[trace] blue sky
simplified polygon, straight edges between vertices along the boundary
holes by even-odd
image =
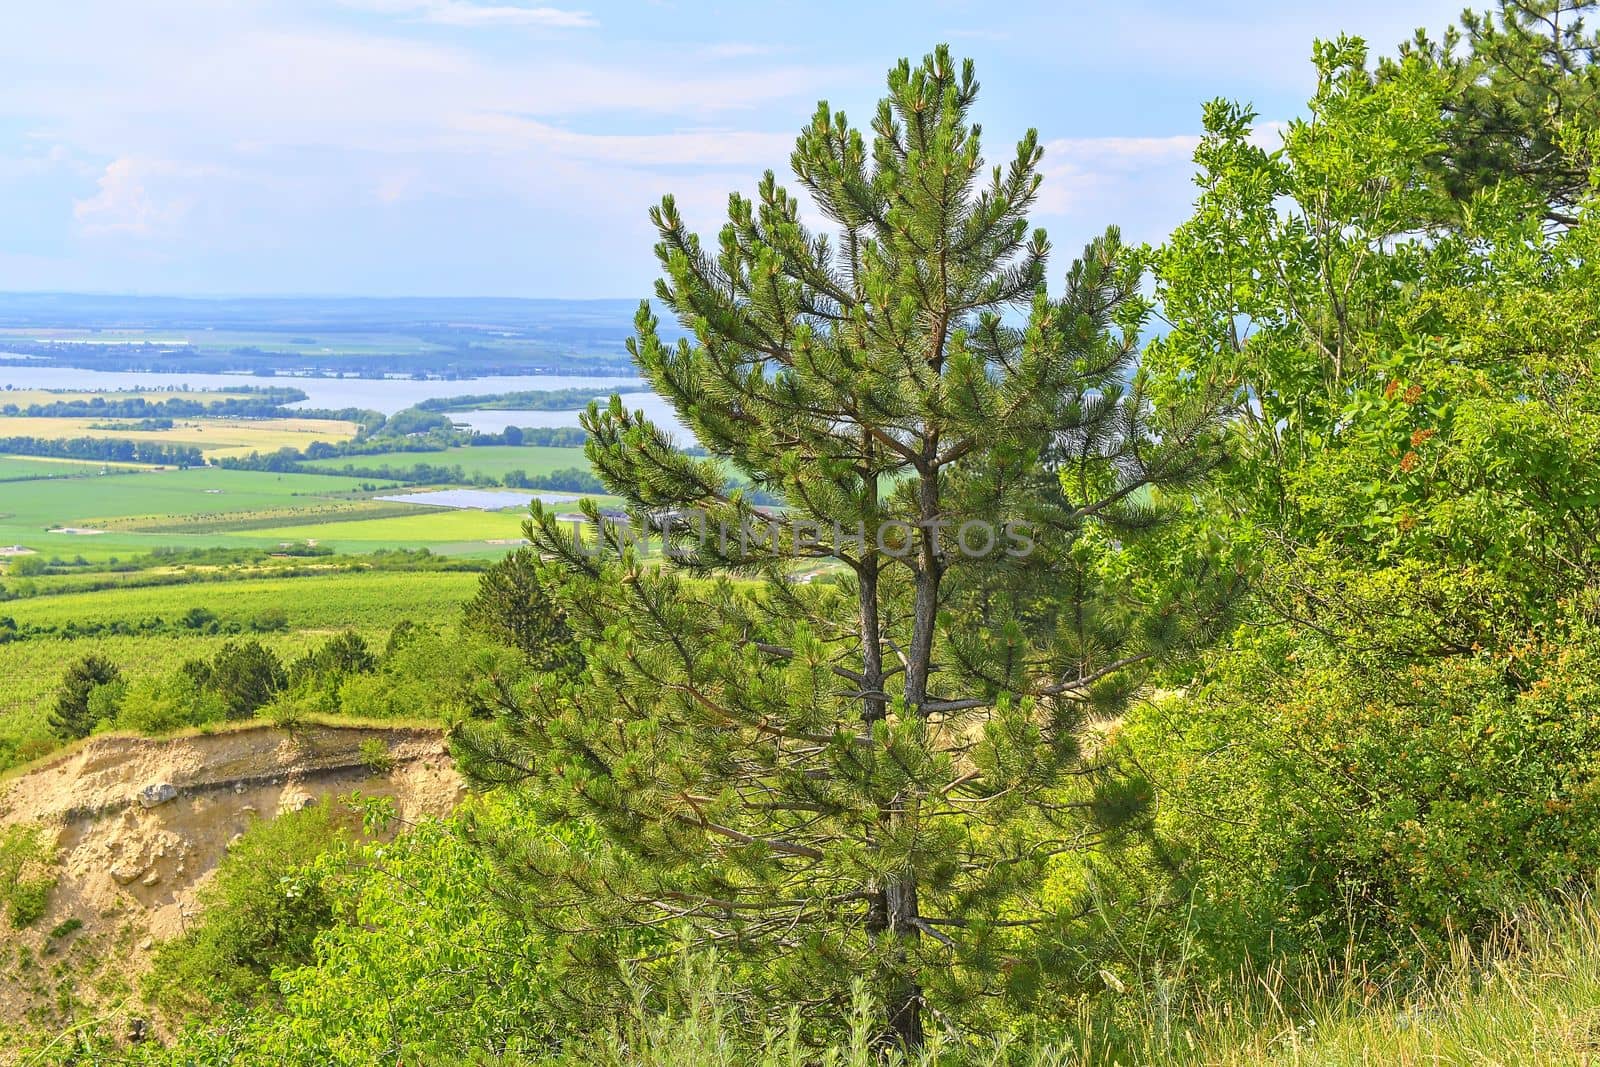
[[[628,297],[645,295],[654,276],[647,206],[673,191],[698,229],[714,229],[730,189],[751,190],[763,168],[784,169],[794,133],[824,98],[864,123],[892,63],[944,41],[975,60],[984,89],[977,107],[991,158],[1003,158],[1022,129],[1037,127],[1046,146],[1046,181],[1038,215],[1062,256],[1111,221],[1135,239],[1157,239],[1184,216],[1191,193],[1188,162],[1203,100],[1220,95],[1253,103],[1270,138],[1272,125],[1298,114],[1313,82],[1307,57],[1314,37],[1355,32],[1386,52],[1419,25],[1437,31],[1454,18],[1461,0],[1351,0],[1345,3],[1208,2],[1027,3],[927,2],[614,3],[581,0],[57,0],[7,6],[0,61],[0,289],[183,293]]]

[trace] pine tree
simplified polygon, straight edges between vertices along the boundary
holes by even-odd
[[[518,548],[483,574],[476,594],[463,608],[463,623],[467,628],[520,651],[530,662],[549,670],[564,665],[572,647],[560,605],[551,600],[542,586],[538,555],[528,548]]]
[[[957,67],[946,48],[892,70],[868,138],[824,102],[798,138],[791,167],[832,234],[802,223],[800,203],[767,172],[754,201],[735,195],[714,249],[689,232],[670,196],[652,211],[664,275],[656,294],[689,334],[668,343],[645,303],[629,352],[705,450],[691,455],[617,398],[586,416],[590,458],[607,486],[630,506],[626,527],[589,505],[582,539],[537,504],[528,530],[586,669],[499,694],[498,727],[469,723],[458,739],[501,783],[513,779],[545,816],[591,826],[600,845],[582,852],[537,841],[492,841],[530,917],[599,935],[588,943],[602,965],[606,931],[658,929],[728,955],[774,1015],[796,1005],[819,1019],[844,1005],[858,976],[881,998],[885,1040],[918,1047],[931,1003],[951,1019],[989,993],[1023,937],[1065,919],[1039,892],[1054,856],[1083,846],[1086,765],[1078,731],[1090,714],[1112,714],[1162,656],[1204,639],[1224,617],[1237,576],[1196,550],[1172,573],[1141,573],[1139,552],[1175,497],[1214,462],[1218,407],[1204,388],[1183,408],[1154,412],[1137,369],[1138,269],[1111,229],[1072,266],[1061,298],[1046,293],[1046,234],[1028,229],[1042,152],[1031,130],[1006,166],[986,170],[969,114],[979,89],[970,62]],[[782,497],[788,508],[779,518],[749,503],[755,492]],[[649,553],[636,540],[648,528],[665,542]]]
[[[96,689],[117,682],[122,674],[115,664],[105,657],[97,654],[89,654],[72,664],[65,673],[58,691],[54,708],[47,718],[49,728],[54,735],[63,740],[71,740],[88,736],[97,724],[91,706],[91,697]]]
[[[1447,119],[1440,149],[1433,160],[1434,178],[1453,198],[1464,201],[1485,190],[1502,189],[1513,181],[1527,184],[1549,222],[1574,225],[1582,201],[1591,191],[1592,176],[1600,154],[1600,28],[1595,22],[1600,6],[1593,0],[1500,0],[1498,14],[1463,11],[1460,28],[1451,27],[1437,44],[1421,32],[1400,51],[1400,62],[1386,62],[1379,73],[1393,78],[1407,59],[1422,61],[1448,74],[1451,85],[1442,105]]]

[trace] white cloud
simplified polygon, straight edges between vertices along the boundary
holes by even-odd
[[[568,158],[598,161],[648,168],[685,165],[769,167],[781,170],[793,147],[795,135],[720,128],[688,129],[659,134],[595,134],[576,132],[520,116],[486,113],[467,116],[458,121],[459,131],[502,149],[536,148]]]
[[[1192,173],[1190,159],[1200,137],[1188,134],[1159,137],[1064,138],[1046,142],[1041,170],[1044,180],[1040,193],[1039,210],[1047,215],[1075,212],[1098,201],[1116,201],[1125,192],[1173,177]]]
[[[1275,120],[1257,124],[1252,130],[1249,139],[1250,143],[1269,152],[1275,151],[1283,146],[1283,140],[1289,129],[1290,124],[1285,121]]]
[[[589,28],[599,25],[588,11],[504,3],[478,3],[471,0],[345,0],[346,5],[378,13],[403,16],[418,21],[462,27],[482,27],[512,25],[536,26],[554,28]]]
[[[98,192],[92,197],[74,201],[74,217],[85,234],[119,234],[140,237],[150,237],[174,221],[182,212],[182,205],[176,202],[159,202],[147,191],[146,180],[152,167],[133,158],[119,158],[108,164],[98,181]]]
[[[1198,191],[1192,182],[1197,169],[1191,158],[1201,139],[1197,133],[1166,136],[1067,138],[1046,141],[1040,170],[1044,178],[1038,203],[1039,215],[1051,217],[1051,228],[1067,237],[1062,251],[1076,251],[1075,244],[1102,231],[1107,224],[1121,224],[1127,242],[1159,241],[1188,216]],[[1270,151],[1279,148],[1287,122],[1273,121],[1257,124],[1250,136],[1250,142]]]

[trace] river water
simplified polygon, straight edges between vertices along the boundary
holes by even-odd
[[[261,377],[245,374],[199,374],[112,372],[52,366],[0,365],[0,405],[6,388],[105,391],[181,388],[218,390],[246,386],[281,386],[305,391],[309,399],[295,406],[326,409],[365,408],[389,415],[428,399],[525,391],[593,387],[600,398],[619,387],[638,387],[639,381],[619,378],[553,375],[498,376],[450,380],[380,379],[285,376]],[[511,425],[526,427],[577,427],[578,410],[565,411],[474,411],[449,413],[452,420],[481,432],[496,433]],[[631,409],[642,409],[653,421],[682,437],[682,429],[668,404],[651,392],[624,394],[624,403]]]

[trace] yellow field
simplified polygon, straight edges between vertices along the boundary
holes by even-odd
[[[87,437],[197,446],[209,458],[247,455],[253,451],[266,453],[288,446],[301,450],[318,441],[333,443],[353,438],[358,428],[353,422],[312,419],[195,419],[175,420],[173,429],[156,431],[92,429],[95,424],[110,421],[98,418],[58,418],[0,417],[0,437],[27,436],[44,439],[57,439]]]

